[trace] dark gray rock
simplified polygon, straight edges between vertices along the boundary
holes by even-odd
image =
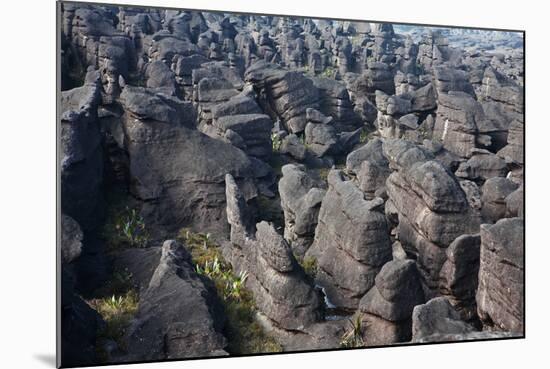
[[[83,234],[81,229],[77,222],[69,216],[62,214],[61,223],[61,257],[62,263],[70,263],[79,257],[82,251],[82,246]]]
[[[458,91],[473,95],[474,91],[472,85],[470,84],[468,74],[464,71],[450,67],[446,65],[439,65],[434,68],[435,85],[438,95],[445,94],[454,91]]]
[[[504,177],[509,172],[505,161],[496,155],[486,150],[477,149],[472,151],[472,156],[467,161],[460,164],[455,174],[459,177],[476,181],[484,181],[493,177]]]
[[[506,198],[519,187],[518,185],[509,179],[501,177],[494,177],[487,180],[481,189],[482,213],[483,216],[486,221],[493,223],[502,218],[506,215]]]
[[[307,150],[304,144],[300,140],[296,134],[291,134],[284,137],[281,144],[280,152],[284,154],[288,154],[294,158],[299,161],[303,161],[306,157]]]
[[[524,256],[523,252],[524,240],[524,220],[520,218],[500,219],[495,225],[485,224],[481,226],[481,248],[479,278],[479,285],[476,297],[479,317],[486,327],[501,331],[510,331],[514,333],[522,334],[524,329],[523,321],[524,315],[523,293],[524,289]]]
[[[221,332],[224,324],[221,305],[212,286],[207,287],[196,273],[189,254],[182,245],[175,241],[171,240],[164,242],[159,263],[146,289],[141,295],[137,314],[127,333],[128,360],[159,360],[183,358],[227,355],[224,349],[226,341]]]
[[[307,78],[301,73],[293,71],[288,71],[269,63],[262,61],[258,61],[250,66],[245,74],[245,81],[252,83],[259,92],[264,104],[281,120],[290,133],[298,133],[303,132],[307,123],[306,116],[306,108],[318,108],[320,99],[319,92],[311,80]]]
[[[100,87],[97,80],[80,87],[61,93],[61,148],[61,208],[63,212],[75,220],[85,229],[92,229],[98,226],[103,210],[103,196],[102,192],[103,174],[103,157],[97,110],[101,100]]]
[[[390,260],[392,252],[386,220],[384,214],[379,210],[383,204],[382,199],[378,198],[371,201],[366,201],[361,191],[350,181],[344,181],[341,171],[331,170],[328,176],[329,188],[322,202],[317,225],[314,242],[306,254],[316,258],[319,271],[317,277],[318,282],[325,288],[328,297],[335,305],[351,309],[356,308],[360,299],[374,284],[374,278],[384,263]]]
[[[473,97],[464,92],[452,91],[448,93],[440,93],[438,96],[438,106],[436,119],[433,134],[434,138],[441,141],[446,149],[463,158],[469,158],[477,143],[478,127],[484,125],[486,118],[480,103],[476,101]]]
[[[326,191],[307,174],[304,168],[291,164],[282,167],[282,177],[279,182],[279,192],[281,199],[281,206],[284,212],[285,224],[284,237],[290,244],[296,255],[303,257],[313,241],[317,224],[317,220],[321,203]]]
[[[463,235],[458,237],[450,244],[446,251],[447,259],[441,268],[440,277],[440,290],[443,295],[447,296],[449,301],[460,314],[461,318],[466,321],[472,321],[477,319],[475,296],[478,285],[479,259],[480,253],[480,244],[481,240],[479,235]]]
[[[255,229],[249,230],[247,225],[248,209],[238,188],[228,175],[226,182],[227,188],[228,220],[231,226],[232,241],[224,246],[224,255],[231,263],[236,272],[248,272],[247,287],[253,292],[258,309],[264,314],[279,328],[288,331],[306,331],[307,327],[321,320],[322,316],[322,302],[310,279],[308,279],[294,257],[290,245],[276,231],[272,224],[263,221],[257,224]]]
[[[176,86],[175,73],[162,61],[154,61],[148,65],[145,71],[145,76],[147,79],[146,83],[146,87],[151,88],[158,88],[164,91],[169,95],[176,95]]]
[[[434,342],[431,340],[440,335],[452,335],[465,338],[475,331],[473,327],[460,318],[460,314],[456,311],[445,297],[438,297],[428,301],[426,304],[416,306],[413,311],[412,320],[412,342]]]
[[[356,174],[360,171],[360,167],[365,160],[368,160],[381,167],[387,167],[389,163],[386,157],[383,152],[382,147],[383,142],[380,138],[375,138],[370,140],[364,145],[349,154],[346,159],[346,170]]]
[[[100,315],[94,310],[80,297],[75,292],[73,287],[72,278],[62,271],[61,310],[61,361],[64,366],[75,366],[92,365],[97,364],[99,358],[96,351],[97,333],[104,323]]]
[[[412,145],[397,141],[389,141],[384,146],[384,150],[392,165],[401,168],[389,176],[386,182],[387,193],[398,215],[399,221],[397,231],[397,236],[408,254],[412,255],[417,261],[419,269],[423,275],[426,289],[434,293],[438,288],[440,270],[446,259],[446,248],[459,236],[463,234],[475,233],[479,230],[480,218],[478,212],[471,208],[466,197],[454,175],[436,161],[428,160],[422,150]]]
[[[411,315],[415,306],[425,302],[419,273],[413,260],[393,260],[384,265],[375,279],[375,286],[361,299],[359,310],[364,313],[363,320],[368,322],[364,333],[368,345],[375,345],[388,344],[407,341],[411,339]]]
[[[306,147],[314,153],[318,157],[322,157],[328,155],[333,155],[339,152],[338,137],[336,131],[332,125],[309,122],[305,128],[305,141]]]
[[[519,217],[524,218],[524,188],[523,184],[505,198],[506,206],[506,217]]]
[[[176,231],[183,226],[187,226],[216,234],[226,234],[229,230],[226,223],[225,204],[225,175],[230,172],[244,188],[247,200],[257,195],[257,190],[253,180],[258,175],[263,176],[267,175],[241,150],[223,141],[211,138],[195,130],[185,128],[194,124],[195,114],[190,102],[178,102],[184,113],[172,116],[171,100],[167,103],[162,96],[158,95],[158,106],[151,112],[147,106],[135,105],[134,90],[127,87],[123,92],[121,101],[125,110],[123,121],[125,129],[125,143],[130,159],[130,175],[132,179],[132,192],[139,198],[145,201],[142,211],[142,215],[148,225],[155,225],[163,229]],[[143,88],[136,92],[143,95]]]
[[[249,155],[261,159],[266,160],[271,156],[272,152],[271,131],[273,124],[269,116],[262,114],[241,114],[237,115],[228,115],[220,117],[214,120],[213,126],[217,128],[221,132],[226,132],[230,130],[239,135],[244,142],[245,147],[244,151]]]

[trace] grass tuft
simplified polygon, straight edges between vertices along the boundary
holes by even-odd
[[[123,339],[127,329],[131,321],[137,312],[139,299],[137,292],[134,290],[129,290],[125,293],[120,295],[113,295],[102,298],[92,300],[87,303],[101,315],[105,322],[104,326],[98,333],[98,338],[103,339],[109,339],[115,341],[121,350],[126,350],[126,344]]]
[[[363,333],[362,320],[360,315],[356,315],[354,319],[348,319],[351,326],[349,330],[342,336],[340,343],[340,347],[345,348],[352,348],[363,347],[365,344],[363,340]]]

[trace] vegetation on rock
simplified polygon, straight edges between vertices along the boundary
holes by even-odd
[[[245,271],[236,274],[232,269],[231,265],[224,260],[219,247],[208,234],[195,233],[185,227],[179,233],[178,238],[183,241],[190,252],[198,274],[208,278],[213,282],[219,295],[222,300],[227,318],[225,332],[228,342],[227,351],[232,354],[246,354],[272,352],[279,352],[283,349],[274,338],[266,334],[256,319],[257,312],[252,294],[244,287],[249,274]]]

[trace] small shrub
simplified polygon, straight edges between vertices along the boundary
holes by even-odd
[[[340,344],[341,348],[351,348],[362,347],[364,346],[363,335],[362,321],[360,315],[356,315],[355,319],[348,319],[351,326],[349,330],[343,335]]]

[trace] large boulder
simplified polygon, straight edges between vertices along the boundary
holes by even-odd
[[[482,197],[481,195],[482,207],[481,212],[486,222],[493,223],[500,219],[505,217],[506,213],[507,204],[506,200],[508,196],[514,192],[519,186],[508,178],[498,177],[488,179],[481,189]]]
[[[273,124],[269,116],[262,114],[241,114],[237,115],[226,115],[215,119],[213,126],[225,134],[230,130],[241,138],[244,144],[243,150],[249,155],[262,159],[268,159],[271,155],[272,151],[271,132]]]
[[[96,351],[97,333],[104,324],[101,316],[84,301],[75,290],[76,276],[74,270],[75,261],[81,256],[83,233],[77,222],[69,216],[62,214],[61,223],[61,320],[61,362],[66,366],[75,365],[73,366],[94,365],[99,359]]]
[[[470,158],[471,152],[477,145],[478,126],[483,125],[486,118],[480,103],[476,101],[473,97],[464,92],[450,91],[451,92],[438,94],[438,104],[437,115],[434,126],[433,137],[442,142],[446,149],[462,158]]]
[[[456,340],[462,340],[467,339],[475,331],[474,327],[470,325],[461,319],[460,315],[453,307],[445,297],[438,297],[430,300],[425,304],[416,306],[413,311],[412,318],[412,342],[424,342],[445,341],[448,336],[456,337]]]
[[[510,331],[514,333],[522,334],[524,330],[524,255],[523,251],[524,241],[524,220],[520,218],[509,218],[500,220],[494,225],[485,224],[481,226],[481,248],[479,278],[479,285],[476,297],[479,317],[487,328],[503,331]]]
[[[476,149],[472,151],[472,156],[467,161],[460,164],[455,174],[459,177],[475,181],[484,181],[493,177],[504,177],[509,172],[505,161],[496,155],[486,150],[480,149]]]

